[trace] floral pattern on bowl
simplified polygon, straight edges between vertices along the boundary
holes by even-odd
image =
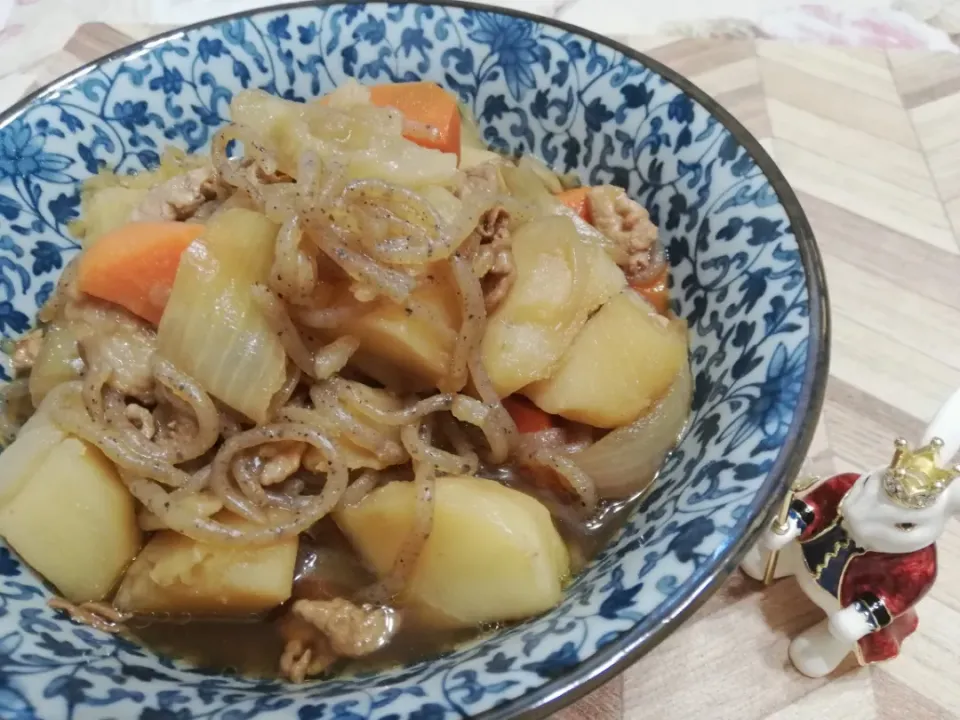
[[[572,27],[468,5],[358,3],[278,7],[191,28],[122,51],[63,79],[12,109],[0,122],[0,331],[9,336],[25,331],[77,245],[65,228],[79,211],[78,183],[102,167],[132,172],[155,164],[165,144],[201,150],[225,119],[230,98],[241,88],[258,87],[294,100],[312,97],[353,76],[367,83],[428,78],[456,91],[478,116],[486,141],[499,150],[535,152],[562,171],[577,170],[586,181],[622,184],[648,207],[670,253],[674,307],[689,323],[695,388],[693,420],[650,494],[622,532],[573,584],[560,607],[545,615],[470,644],[442,657],[382,672],[297,686],[206,672],[157,656],[130,642],[72,624],[45,607],[50,590],[5,547],[0,546],[0,717],[87,720],[115,717],[160,720],[264,718],[386,718],[508,717],[525,710],[544,715],[613,673],[662,639],[729,572],[785,488],[807,448],[822,398],[828,351],[824,280],[812,234],[790,189],[758,144],[730,116],[682,78],[631,51]]]

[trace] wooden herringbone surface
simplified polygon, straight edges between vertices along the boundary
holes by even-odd
[[[824,414],[807,463],[815,473],[862,469],[886,460],[895,435],[917,438],[939,404],[960,381],[960,55],[799,46],[763,41],[683,40],[633,37],[619,38],[661,60],[692,79],[732,111],[770,151],[796,189],[816,231],[829,276],[834,324],[832,372]],[[761,594],[757,585],[736,574],[700,612],[652,653],[599,691],[557,715],[562,720],[691,720],[780,720],[818,718],[829,720],[942,720],[960,718],[960,522],[954,520],[939,544],[941,563],[939,583],[920,606],[921,626],[895,661],[865,669],[848,662],[832,677],[814,682],[792,671],[785,655],[790,636],[819,620],[817,611],[788,579]],[[17,72],[0,77],[0,103],[8,104],[57,76],[133,40],[164,28],[82,25],[57,54],[16,63]]]

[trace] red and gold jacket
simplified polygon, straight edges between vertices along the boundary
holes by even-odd
[[[801,528],[800,545],[805,564],[820,586],[839,600],[843,608],[856,604],[876,630],[859,640],[857,656],[861,663],[870,663],[897,657],[902,641],[916,630],[918,622],[913,606],[928,592],[936,577],[936,552],[934,544],[913,552],[898,554],[874,552],[858,547],[841,522],[840,503],[859,477],[855,472],[833,476],[793,502],[791,513]]]

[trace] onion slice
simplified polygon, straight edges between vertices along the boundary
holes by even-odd
[[[675,445],[688,419],[691,399],[692,379],[688,364],[684,363],[670,389],[648,413],[630,425],[614,430],[586,449],[570,455],[571,459],[593,479],[600,497],[606,499],[622,499],[634,496],[647,489],[655,477],[667,454]]]

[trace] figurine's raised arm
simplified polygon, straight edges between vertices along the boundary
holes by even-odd
[[[902,641],[918,627],[914,607],[932,585],[936,576],[936,542],[952,513],[960,511],[960,483],[952,483],[960,474],[960,466],[948,469],[940,465],[960,448],[960,389],[943,406],[925,432],[922,446],[912,450],[906,441],[897,439],[891,464],[861,474],[842,474],[829,478],[792,501],[785,536],[768,530],[758,543],[765,549],[783,548],[775,576],[795,575],[802,590],[827,614],[827,619],[794,639],[789,655],[800,672],[815,677],[830,673],[851,650],[863,664],[896,657]],[[741,566],[752,578],[762,575],[762,554],[755,548]]]
[[[941,407],[926,429],[922,441],[924,445],[931,443],[935,438],[939,438],[943,444],[940,454],[941,461],[950,461],[960,450],[960,387],[953,394]]]

